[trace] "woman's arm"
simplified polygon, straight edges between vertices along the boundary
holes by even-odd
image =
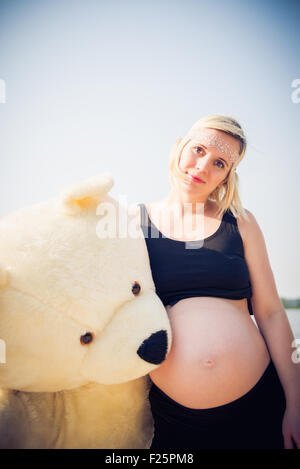
[[[254,314],[258,327],[264,338],[277,371],[285,393],[287,406],[283,426],[283,432],[286,448],[293,448],[291,436],[300,449],[300,363],[294,363],[292,359],[294,337],[284,308],[278,294],[268,256],[263,234],[253,214],[246,209],[249,220],[238,220],[238,226],[243,240],[245,257],[249,270],[252,289],[252,296],[251,300]]]

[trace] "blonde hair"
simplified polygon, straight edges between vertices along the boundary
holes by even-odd
[[[184,181],[188,181],[186,174],[179,168],[179,163],[182,152],[187,143],[191,140],[190,133],[204,128],[208,128],[222,131],[232,136],[238,140],[240,144],[240,150],[238,158],[233,164],[225,180],[219,188],[219,186],[209,195],[208,200],[216,201],[218,208],[218,214],[222,215],[229,208],[236,218],[243,217],[247,219],[247,215],[243,207],[240,199],[238,190],[239,184],[239,179],[236,172],[236,168],[243,158],[246,152],[247,142],[241,125],[232,117],[225,115],[210,115],[202,118],[195,123],[185,137],[177,139],[175,144],[171,150],[169,166],[169,180],[172,186],[174,183],[174,177]]]

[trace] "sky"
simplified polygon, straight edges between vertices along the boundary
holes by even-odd
[[[150,0],[0,0],[0,217],[19,208],[53,198],[69,184],[108,171],[112,173],[115,182],[111,192],[112,197],[126,196],[128,204],[156,201],[166,197],[170,189],[168,178],[169,153],[175,140],[184,136],[195,121],[208,114],[230,114],[242,124],[248,140],[247,154],[237,170],[240,180],[240,193],[243,206],[253,213],[263,232],[279,296],[292,298],[300,297],[300,251],[297,243],[300,238],[299,200],[300,150],[300,35],[299,31],[300,1],[250,0]]]

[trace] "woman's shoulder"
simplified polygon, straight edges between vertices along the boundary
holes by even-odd
[[[241,213],[241,215],[237,217],[237,220],[240,225],[246,228],[248,228],[258,223],[257,222],[257,221],[254,214],[249,210],[243,207],[243,213]]]
[[[236,218],[239,231],[245,245],[251,241],[255,241],[255,237],[260,237],[262,233],[259,225],[254,214],[250,210],[243,208],[245,214]]]

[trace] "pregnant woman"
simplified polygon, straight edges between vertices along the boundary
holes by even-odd
[[[286,314],[277,292],[262,233],[253,214],[242,207],[238,192],[238,177],[235,170],[246,152],[246,141],[242,128],[236,120],[227,116],[209,116],[196,122],[184,138],[177,141],[171,153],[170,170],[171,190],[165,199],[146,205],[140,204],[140,221],[147,246],[153,278],[156,290],[167,310],[173,334],[172,349],[162,365],[150,373],[152,384],[149,396],[155,427],[151,449],[244,449],[300,448],[300,365],[291,360],[293,336]],[[252,319],[250,314],[254,314],[257,326]]]

